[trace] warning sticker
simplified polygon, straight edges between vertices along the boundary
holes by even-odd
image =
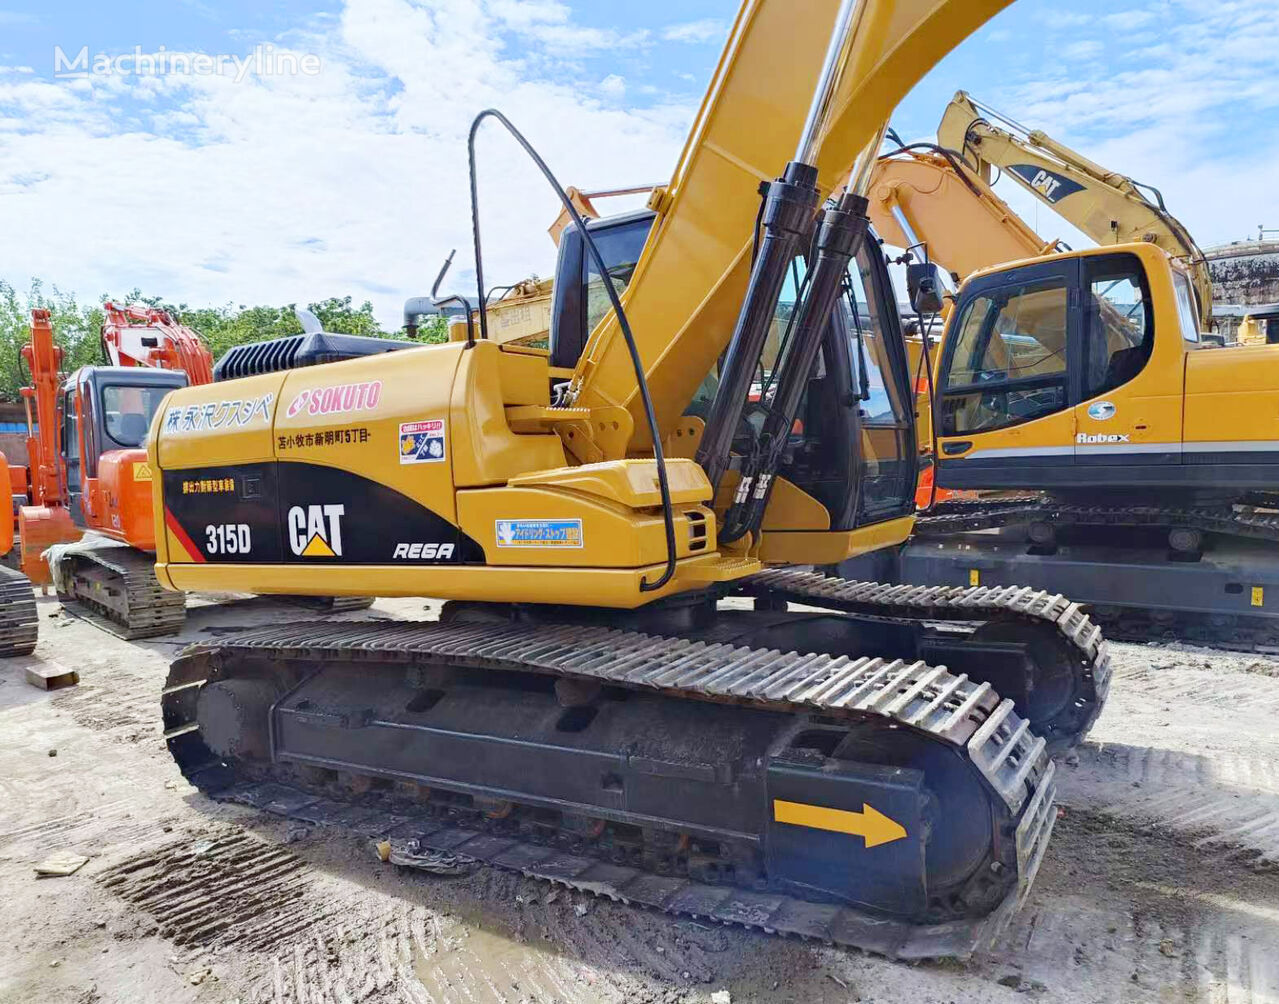
[[[580,548],[584,547],[582,521],[578,519],[560,519],[556,520],[496,520],[496,541],[498,547],[549,548]]]
[[[429,420],[400,424],[398,440],[399,446],[399,460],[401,464],[411,464],[441,462],[445,460],[445,420]]]
[[[134,482],[149,481],[153,480],[152,470],[149,462],[143,461],[141,462],[133,462],[132,469]]]

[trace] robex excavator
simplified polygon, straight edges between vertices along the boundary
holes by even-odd
[[[449,344],[387,351],[297,370],[267,343],[246,353],[239,378],[173,392],[152,426],[158,577],[168,588],[446,598],[439,622],[361,621],[283,625],[192,645],[173,663],[161,702],[167,742],[185,777],[211,796],[381,837],[393,863],[481,862],[666,911],[864,947],[894,957],[966,956],[992,937],[1028,892],[1055,822],[1052,750],[1078,743],[1103,707],[1111,673],[1101,632],[1066,598],[1025,589],[892,587],[828,577],[808,569],[902,542],[913,527],[916,450],[907,358],[885,261],[866,220],[868,178],[892,107],[939,58],[1004,6],[1005,0],[746,0],[673,176],[641,212],[585,224],[540,158],[496,111],[475,121],[504,124],[535,158],[573,220],[561,236],[548,349],[491,340],[477,226],[477,324]]]
[[[1000,496],[942,503],[917,521],[915,539],[903,548],[856,560],[843,571],[898,582],[1024,584],[1065,591],[1101,619],[1109,634],[1141,640],[1163,634],[1248,650],[1279,644],[1279,565],[1273,556],[1279,525],[1274,414],[1279,357],[1267,345],[1221,348],[1202,334],[1211,312],[1211,281],[1202,256],[1189,232],[1169,213],[1157,191],[1098,165],[1037,130],[1002,131],[989,123],[1006,119],[959,92],[944,116],[938,134],[957,146],[904,151],[880,162],[869,215],[891,245],[914,247],[952,272],[975,270],[950,305],[943,343],[936,350],[935,401],[921,401],[920,416],[937,414],[935,483],[944,490],[998,492]],[[985,184],[994,166],[1003,169],[1102,245],[1090,251],[1064,254],[1032,251],[1037,238]]]

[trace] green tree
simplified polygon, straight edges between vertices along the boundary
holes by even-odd
[[[104,317],[100,303],[109,300],[123,304],[141,302],[167,310],[202,337],[216,360],[233,346],[303,333],[293,304],[282,306],[246,306],[199,307],[169,303],[135,288],[122,297],[104,296],[97,304],[80,304],[75,297],[36,280],[26,293],[19,293],[11,284],[0,279],[0,400],[18,401],[20,388],[29,382],[20,354],[29,337],[31,308],[50,309],[56,340],[66,353],[64,366],[68,372],[85,365],[104,363],[100,333]],[[369,300],[355,306],[351,296],[335,297],[305,305],[321,322],[326,331],[384,338],[403,338],[402,332],[381,329]],[[447,322],[442,318],[432,318],[420,327],[417,340],[433,344],[447,341]]]

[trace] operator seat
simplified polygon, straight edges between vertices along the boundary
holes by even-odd
[[[122,444],[129,447],[137,447],[142,445],[146,438],[149,424],[145,415],[134,412],[127,412],[120,415],[117,432],[115,438]]]

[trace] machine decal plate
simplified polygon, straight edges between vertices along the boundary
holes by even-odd
[[[268,563],[281,561],[283,557],[275,500],[278,493],[276,464],[262,464],[210,467],[162,472],[166,521],[169,530],[188,553],[187,560],[214,563]],[[234,547],[228,546],[227,531],[216,528],[234,526]],[[181,554],[171,554],[171,560],[183,561]]]
[[[372,410],[377,407],[381,397],[383,385],[381,380],[363,382],[316,388],[305,388],[297,392],[287,408],[285,417],[292,418],[302,415],[315,416],[341,414]]]
[[[404,464],[411,464],[443,462],[446,458],[446,422],[442,419],[430,420],[399,424],[398,447],[399,463]]]
[[[163,431],[167,435],[216,430],[269,424],[275,395],[272,391],[254,398],[224,400],[168,408],[164,418]]]
[[[1113,418],[1117,411],[1116,407],[1112,402],[1106,401],[1098,401],[1089,406],[1087,413],[1090,418],[1097,421],[1105,421]]]
[[[149,462],[142,461],[140,462],[134,462],[132,466],[132,474],[134,482],[140,482],[144,481],[149,482],[153,480],[152,471]]]
[[[215,563],[368,564],[426,565],[485,563],[484,549],[447,519],[400,492],[353,472],[317,464],[288,461],[167,471],[163,473],[166,516],[170,531],[190,556],[174,553],[172,559]],[[208,536],[208,526],[235,526],[235,547],[229,547],[224,531]],[[251,544],[246,554],[240,543]],[[217,546],[203,546],[212,538]]]
[[[584,548],[582,519],[552,519],[540,520],[512,519],[496,521],[496,541],[498,547],[523,548]]]

